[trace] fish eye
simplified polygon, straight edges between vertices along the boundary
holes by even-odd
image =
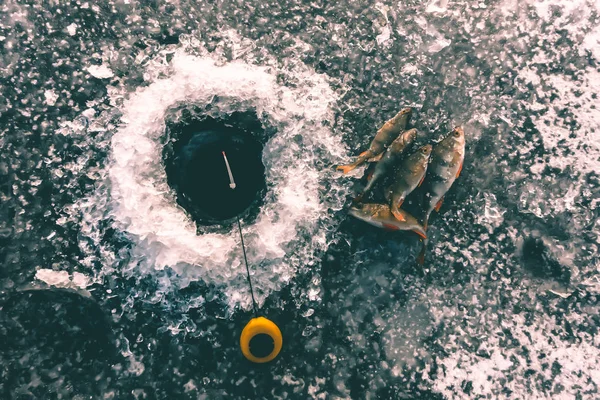
[[[453,134],[455,138],[456,136],[457,138],[460,137],[461,133],[460,135],[460,131],[456,130],[455,130]]]
[[[424,154],[427,154],[428,153],[428,149],[426,148],[422,148],[421,152]]]

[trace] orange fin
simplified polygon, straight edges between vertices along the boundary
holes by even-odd
[[[420,237],[423,239],[427,239],[427,236],[422,232],[417,229],[413,229],[415,230],[411,230],[415,233]]]
[[[370,154],[373,154],[368,150],[364,152],[363,152],[358,156],[356,161],[350,164],[338,166],[336,168],[337,170],[341,170],[344,174],[346,174],[353,170],[360,165],[363,164]]]
[[[400,229],[396,226],[396,225],[384,223],[382,223],[383,228],[389,231],[396,231]]]
[[[397,220],[401,222],[402,222],[406,221],[405,217],[398,211],[392,211],[392,213]]]
[[[352,164],[347,164],[349,165],[345,165],[337,166],[336,169],[341,171],[345,174],[349,174],[348,173],[356,168],[356,165]]]
[[[369,181],[373,178],[374,172],[375,171],[371,172],[367,175],[367,181]]]
[[[439,211],[442,205],[443,199],[443,198],[439,200],[434,209],[435,209],[436,212],[440,212]]]
[[[418,186],[419,187],[421,186],[425,179],[425,174],[424,174],[419,183]]]
[[[464,162],[461,162],[461,164],[457,172],[456,177],[457,178],[458,178],[462,170]]]

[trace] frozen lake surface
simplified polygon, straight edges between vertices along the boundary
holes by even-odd
[[[11,399],[228,399],[232,398],[333,399],[594,399],[600,397],[599,278],[600,126],[600,5],[594,0],[456,1],[213,1],[5,1],[0,6],[0,398]],[[285,347],[274,363],[258,367],[248,364],[238,348],[239,333],[252,314],[239,240],[233,225],[199,227],[179,203],[165,171],[165,149],[178,138],[166,133],[168,125],[204,116],[258,127],[267,187],[255,209],[242,220],[256,294],[263,313],[282,328]],[[385,233],[346,216],[359,180],[337,173],[333,166],[346,161],[368,146],[377,128],[404,106],[414,107],[413,124],[427,141],[437,141],[456,124],[465,129],[467,145],[463,171],[431,222],[429,252],[424,272],[414,264],[420,244],[414,235]]]

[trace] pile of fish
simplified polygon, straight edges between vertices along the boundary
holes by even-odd
[[[346,174],[365,162],[376,163],[368,175],[368,181],[362,193],[357,196],[349,213],[356,218],[378,227],[389,230],[411,230],[423,239],[423,248],[417,260],[423,264],[427,240],[427,229],[429,218],[433,210],[439,211],[444,196],[461,172],[465,151],[465,137],[462,127],[456,127],[440,141],[434,144],[427,144],[415,149],[418,136],[417,129],[406,129],[412,114],[412,108],[405,108],[382,126],[377,132],[369,148],[358,156],[355,162],[336,167]],[[400,208],[409,194],[422,185],[423,190],[419,204],[417,218]],[[383,198],[385,202],[364,202],[377,186],[383,186]]]

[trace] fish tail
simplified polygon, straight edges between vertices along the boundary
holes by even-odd
[[[392,201],[392,204],[390,210],[396,219],[401,222],[406,221],[405,217],[403,215],[400,211],[399,207],[400,207],[401,202]]]
[[[424,265],[425,261],[425,257],[427,244],[427,240],[423,240],[422,247],[420,252],[416,259],[417,263],[420,265]]]
[[[355,163],[344,165],[337,166],[336,169],[341,171],[345,174],[347,174],[353,170],[359,165],[355,162]]]
[[[337,170],[341,170],[344,174],[346,174],[358,167],[360,165],[364,163],[365,161],[373,156],[373,153],[369,150],[367,150],[359,155],[356,161],[350,164],[337,166],[336,168]]]
[[[374,152],[369,149],[369,150],[362,152],[358,157],[355,163],[357,164],[357,166],[362,164],[368,160],[369,159],[375,156]]]
[[[411,230],[423,239],[427,239],[427,238],[426,234],[424,230],[419,228],[416,228]]]

